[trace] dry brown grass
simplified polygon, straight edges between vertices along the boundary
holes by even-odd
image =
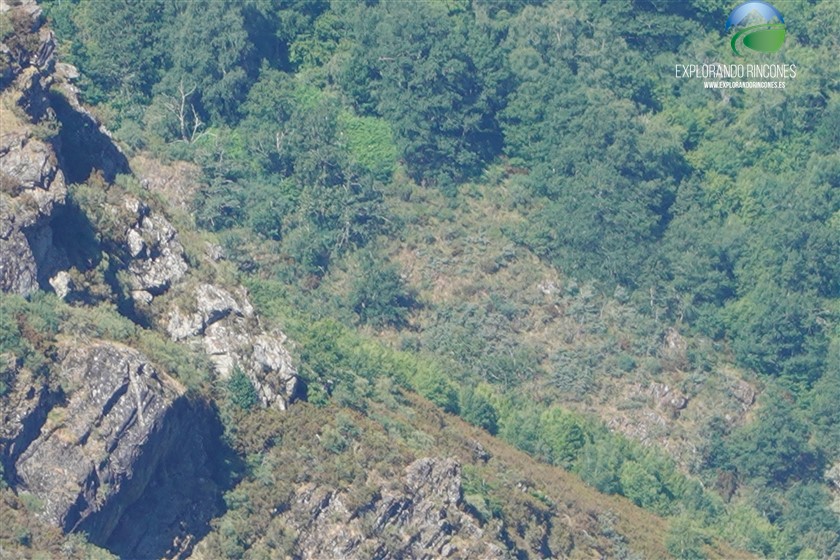
[[[565,287],[573,281],[523,247],[514,245],[504,232],[514,230],[525,222],[525,213],[515,207],[514,197],[503,185],[495,187],[469,186],[469,193],[460,195],[455,204],[437,191],[419,189],[409,202],[392,200],[393,211],[405,221],[406,227],[390,240],[387,250],[392,260],[398,263],[410,286],[417,290],[426,307],[413,315],[411,324],[421,332],[435,323],[435,307],[455,307],[467,303],[479,307],[488,305],[491,293],[526,311],[510,328],[518,343],[536,350],[547,373],[553,370],[549,358],[560,351],[586,353],[601,352],[610,357],[627,352],[639,338],[634,305],[601,295],[597,287],[579,281],[578,295],[570,296]],[[664,341],[647,334],[650,354],[635,355],[638,366],[631,371],[598,372],[595,389],[582,396],[563,392],[544,376],[522,390],[536,392],[568,408],[598,417],[615,419],[613,428],[648,444],[657,444],[674,456],[685,471],[696,458],[697,442],[702,440],[704,426],[711,411],[724,411],[735,425],[744,420],[738,401],[723,388],[727,379],[742,379],[744,374],[725,361],[720,367],[704,373],[689,372],[685,356],[669,357]],[[690,396],[689,406],[677,417],[659,409],[639,391],[654,382],[665,384]],[[582,316],[575,306],[595,305],[595,316]],[[382,333],[380,338],[395,342],[401,337],[396,333]],[[650,369],[641,362],[646,359],[662,367]],[[636,430],[636,426],[648,426],[647,430]],[[587,291],[593,296],[585,303]],[[593,330],[593,321],[601,325]]]
[[[602,494],[587,485],[576,475],[559,468],[539,462],[502,441],[452,415],[446,414],[418,395],[408,394],[407,398],[412,406],[414,427],[434,436],[438,453],[442,450],[455,457],[463,464],[477,464],[469,440],[477,441],[492,457],[486,466],[480,465],[482,474],[491,484],[499,486],[508,499],[539,508],[546,506],[519,488],[524,487],[545,495],[553,505],[551,515],[554,523],[565,524],[578,539],[585,533],[593,534],[597,527],[599,517],[611,513],[616,517],[616,530],[626,537],[628,547],[645,559],[670,558],[664,544],[669,525],[669,521],[636,506],[626,498]],[[755,557],[748,553],[734,549],[725,543],[714,541],[707,551],[710,559],[744,559]],[[577,551],[583,557],[603,557],[604,550]]]

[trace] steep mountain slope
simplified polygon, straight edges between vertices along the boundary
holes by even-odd
[[[313,558],[481,558],[506,557],[529,558],[663,558],[673,556],[664,545],[669,532],[667,522],[621,498],[605,496],[585,485],[575,475],[538,462],[479,429],[384,381],[374,389],[363,410],[336,407],[317,408],[305,403],[295,405],[287,415],[268,410],[242,415],[237,439],[246,453],[262,452],[254,469],[227,497],[229,510],[213,524],[217,528],[196,547],[195,558],[243,555],[250,558],[296,557]],[[679,536],[710,558],[746,558],[752,556],[687,531]]]
[[[723,3],[465,2],[128,2],[42,0],[56,38],[32,1],[0,0],[0,452],[3,466],[1,556],[231,558],[574,557],[833,557],[839,549],[840,347],[837,324],[840,143],[835,38],[826,33],[840,15],[831,1],[780,5],[791,18],[781,60],[804,65],[800,78],[784,91],[714,91],[653,79],[675,57],[692,59],[730,50],[718,31]]]
[[[621,499],[602,496],[567,473],[535,462],[382,378],[368,406],[290,404],[304,394],[283,334],[261,320],[209,237],[174,228],[165,204],[132,175],[127,159],[94,117],[81,106],[65,76],[75,75],[72,67],[55,68],[53,38],[32,1],[11,5],[4,0],[0,7],[15,31],[3,43],[2,146],[0,150],[2,233],[0,248],[2,344],[2,460],[4,477],[2,554],[22,557],[40,554],[69,557],[107,556],[78,538],[79,534],[122,558],[247,556],[252,557],[473,557],[626,556],[665,557],[663,521]],[[65,190],[65,179],[85,184]],[[69,535],[61,538],[49,525]]]
[[[235,368],[247,376],[263,405],[285,408],[296,393],[297,379],[281,333],[262,331],[242,289],[236,297],[217,285],[191,280],[197,265],[188,265],[185,250],[173,225],[140,200],[123,193],[109,201],[99,200],[91,217],[66,196],[65,177],[86,179],[92,172],[111,182],[117,173],[129,173],[128,162],[103,127],[76,101],[74,88],[63,79],[75,70],[65,65],[56,70],[54,39],[34,3],[2,4],[3,15],[15,28],[4,47],[0,164],[3,186],[0,196],[3,235],[0,239],[0,267],[3,293],[37,298],[46,290],[75,305],[73,310],[56,300],[40,303],[50,323],[31,325],[27,302],[4,294],[4,342],[1,354],[3,366],[3,438],[0,444],[6,481],[21,495],[29,496],[39,518],[68,532],[85,532],[90,540],[133,558],[161,555],[186,533],[204,534],[208,519],[221,511],[225,453],[217,410],[153,364],[146,354],[117,343],[98,339],[115,337],[102,320],[119,320],[124,343],[138,345],[125,336],[134,330],[160,351],[166,340],[120,319],[117,310],[138,324],[149,325],[153,300],[167,294],[197,294],[185,302],[196,314],[183,317],[173,305],[166,329],[174,340],[190,339],[181,351],[196,358],[201,375],[229,378]],[[100,311],[73,326],[74,308]],[[174,547],[174,555],[188,551],[190,546]],[[169,362],[168,371],[177,375],[178,366]],[[89,218],[102,220],[95,229]]]
[[[517,183],[508,176],[499,186],[477,185],[458,198],[458,211],[449,211],[450,201],[432,192],[412,192],[411,201],[395,204],[397,217],[409,225],[384,248],[399,265],[408,285],[415,289],[426,305],[413,316],[413,331],[382,333],[396,345],[413,344],[451,358],[477,381],[503,386],[515,386],[525,394],[603,419],[609,427],[641,442],[662,447],[688,471],[703,459],[699,447],[712,415],[724,416],[729,430],[743,423],[763,386],[758,378],[736,365],[721,346],[704,337],[692,336],[685,325],[657,321],[643,314],[621,289],[612,297],[601,293],[597,282],[577,282],[539,260],[532,252],[511,242],[508,233],[523,225],[524,214],[514,211]],[[340,265],[323,289],[339,294],[360,270],[352,262]],[[505,379],[504,360],[508,352],[519,352],[521,379]]]

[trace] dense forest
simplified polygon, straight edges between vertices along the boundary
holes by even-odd
[[[617,494],[671,521],[666,549],[677,558],[701,558],[712,539],[770,558],[833,558],[840,554],[840,500],[826,473],[840,458],[840,255],[840,6],[833,0],[778,0],[787,28],[787,42],[776,55],[752,55],[760,63],[796,64],[797,76],[783,89],[705,90],[702,80],[674,78],[675,63],[738,62],[723,28],[731,1],[454,0],[349,2],[336,0],[135,1],[43,0],[44,11],[58,39],[60,58],[77,66],[80,94],[131,157],[197,168],[201,187],[189,195],[186,221],[218,241],[259,311],[291,335],[306,385],[305,417],[340,408],[389,427],[384,411],[398,385],[546,463],[563,467],[603,494]],[[253,388],[244,376],[234,376],[226,386],[207,389],[224,402],[226,429],[249,463],[233,497],[260,494],[261,462],[281,460],[261,448]],[[611,420],[647,407],[632,390],[663,382],[704,405],[690,413],[677,406],[661,433],[641,434]],[[0,300],[0,352],[20,352],[37,370],[40,353],[23,335],[20,313],[38,317],[36,330],[57,330],[55,314],[43,300]],[[73,203],[95,219],[105,179],[92,175],[69,187]],[[240,529],[214,533],[210,557],[255,557]],[[327,452],[367,439],[338,412]],[[732,379],[745,380],[759,395],[746,413],[733,409]],[[474,481],[477,506],[489,520],[505,509]],[[257,507],[226,514],[220,525],[243,527],[261,515]],[[200,387],[202,364],[178,355],[173,363]],[[118,176],[115,187],[137,193],[145,188],[130,176]],[[113,318],[110,336],[127,338],[123,319]],[[138,308],[136,323],[152,323]]]

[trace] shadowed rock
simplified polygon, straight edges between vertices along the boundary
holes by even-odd
[[[219,438],[221,431],[211,409],[186,399],[184,389],[175,380],[154,368],[140,352],[114,343],[98,343],[71,351],[62,362],[56,375],[69,390],[66,402],[51,407],[40,431],[15,462],[17,489],[34,494],[43,502],[42,518],[68,532],[84,530],[95,543],[131,557],[157,557],[173,547],[175,541],[190,543],[207,530],[207,521],[222,510],[220,487],[213,457],[224,455]]]

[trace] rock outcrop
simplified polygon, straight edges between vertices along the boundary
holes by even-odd
[[[299,380],[290,355],[285,346],[286,338],[282,332],[267,333],[262,331],[244,288],[235,295],[215,285],[202,283],[195,289],[193,309],[188,311],[175,306],[170,313],[166,328],[171,338],[176,341],[200,343],[214,364],[221,379],[227,379],[236,367],[246,374],[255,388],[263,406],[272,406],[284,410],[299,391]]]
[[[59,401],[59,395],[50,390],[44,378],[19,367],[15,356],[4,354],[0,356],[0,378],[5,388],[5,393],[0,398],[0,461],[7,476],[14,479],[15,465],[21,455],[39,435],[41,429],[54,402]]]
[[[165,416],[184,391],[174,380],[159,372],[137,351],[111,344],[98,344],[73,351],[62,361],[59,376],[62,382],[76,388],[68,398],[68,402],[51,410],[49,420],[42,428],[39,437],[32,442],[16,463],[19,487],[36,495],[44,501],[44,518],[70,532],[130,485],[145,487],[145,482],[135,463],[138,457],[151,451],[145,447],[162,428]]]
[[[127,213],[125,220],[126,225],[121,243],[127,249],[129,257],[128,270],[130,277],[132,296],[136,302],[149,304],[154,296],[162,294],[185,275],[189,267],[185,259],[185,253],[177,232],[170,222],[163,217],[153,214],[148,206],[138,199],[132,197],[125,200],[124,208]]]
[[[63,264],[63,256],[53,248],[49,219],[56,206],[63,204],[66,196],[65,180],[52,147],[40,136],[41,131],[56,126],[54,115],[44,107],[48,105],[46,90],[52,82],[52,77],[36,65],[35,54],[25,51],[17,55],[17,74],[7,77],[10,83],[0,91],[0,291],[27,295],[38,289],[40,283]],[[54,50],[54,39],[49,33],[45,40]]]
[[[54,243],[51,223],[65,203],[67,194],[65,182],[84,182],[95,169],[112,181],[116,174],[130,172],[127,159],[101,124],[79,102],[76,89],[67,81],[78,73],[68,64],[57,65],[55,59],[56,44],[54,34],[44,26],[40,8],[34,0],[15,2],[0,0],[0,10],[16,31],[4,43],[0,43],[0,133],[0,291],[28,295],[39,289],[49,289],[53,275],[71,266],[60,243]]]
[[[357,508],[348,507],[348,498],[343,492],[306,485],[297,491],[291,508],[282,514],[298,532],[297,549],[303,559],[342,558],[348,559],[377,558],[506,558],[505,551],[490,539],[483,538],[485,529],[481,528],[477,519],[467,512],[462,497],[460,465],[454,459],[422,458],[407,466],[400,488],[392,489],[393,485],[383,487],[362,509],[373,513],[366,516],[374,522],[366,526],[357,514]]]
[[[55,40],[34,0],[0,0],[0,11],[14,23],[15,35],[0,46],[0,292],[29,296],[38,290],[51,291],[75,306],[111,302],[128,317],[147,327],[167,329],[148,317],[168,316],[177,301],[194,300],[197,317],[186,313],[183,344],[199,343],[213,359],[222,378],[238,367],[249,376],[264,405],[285,408],[297,391],[297,377],[282,333],[263,330],[243,290],[198,281],[176,229],[163,213],[114,185],[117,174],[131,173],[127,160],[106,129],[81,104],[71,80],[78,74],[72,66],[55,63]],[[201,399],[185,396],[185,390],[141,352],[118,343],[88,340],[71,349],[64,341],[47,356],[49,375],[28,372],[20,356],[0,356],[0,413],[0,455],[4,478],[17,493],[30,495],[42,518],[68,532],[86,532],[90,540],[128,558],[184,556],[209,528],[208,520],[224,508],[221,496],[229,468],[217,413]],[[87,215],[79,202],[68,204],[66,183],[85,183],[95,199]]]
[[[828,484],[829,491],[830,491],[833,498],[830,508],[836,514],[840,517],[840,461],[836,461],[825,473],[825,479]]]
[[[66,200],[65,176],[74,181],[84,181],[96,169],[107,182],[120,173],[130,172],[127,161],[105,128],[79,103],[76,89],[69,80],[78,73],[72,66],[54,63],[55,40],[51,32],[42,28],[39,7],[31,0],[12,8],[0,0],[7,11],[24,24],[28,39],[11,48],[0,49],[13,59],[1,96],[3,125],[0,129],[0,291],[28,295],[40,289],[51,290],[67,301],[85,301],[86,286],[76,281],[81,275],[67,274],[71,266],[67,254],[73,254],[65,239],[53,241],[52,224]],[[281,332],[267,332],[262,329],[244,291],[235,288],[236,298],[226,288],[202,282],[194,294],[181,294],[195,285],[184,281],[190,275],[190,265],[177,231],[168,219],[131,194],[99,205],[98,211],[106,218],[108,231],[94,232],[104,241],[98,251],[109,254],[110,272],[123,271],[123,286],[116,286],[116,276],[99,281],[109,286],[114,303],[124,288],[132,299],[125,313],[137,321],[157,297],[167,293],[196,301],[196,312],[185,312],[176,307],[158,312],[168,318],[168,324],[159,325],[175,339],[190,343],[199,341],[213,361],[220,376],[226,378],[236,367],[246,373],[257,390],[263,405],[285,409],[298,393],[298,379]],[[52,130],[49,142],[38,137]]]
[[[39,516],[67,532],[84,530],[92,542],[143,557],[158,555],[171,547],[173,541],[188,529],[199,535],[206,531],[209,518],[220,510],[220,487],[212,481],[213,449],[218,447],[218,430],[211,427],[212,419],[184,397],[184,388],[163,372],[158,371],[141,353],[120,344],[100,342],[69,351],[52,375],[69,393],[48,391],[44,386],[19,387],[11,394],[24,396],[11,403],[0,427],[0,447],[18,492],[32,494],[42,506]],[[166,487],[166,506],[157,515],[148,516],[149,502]]]

